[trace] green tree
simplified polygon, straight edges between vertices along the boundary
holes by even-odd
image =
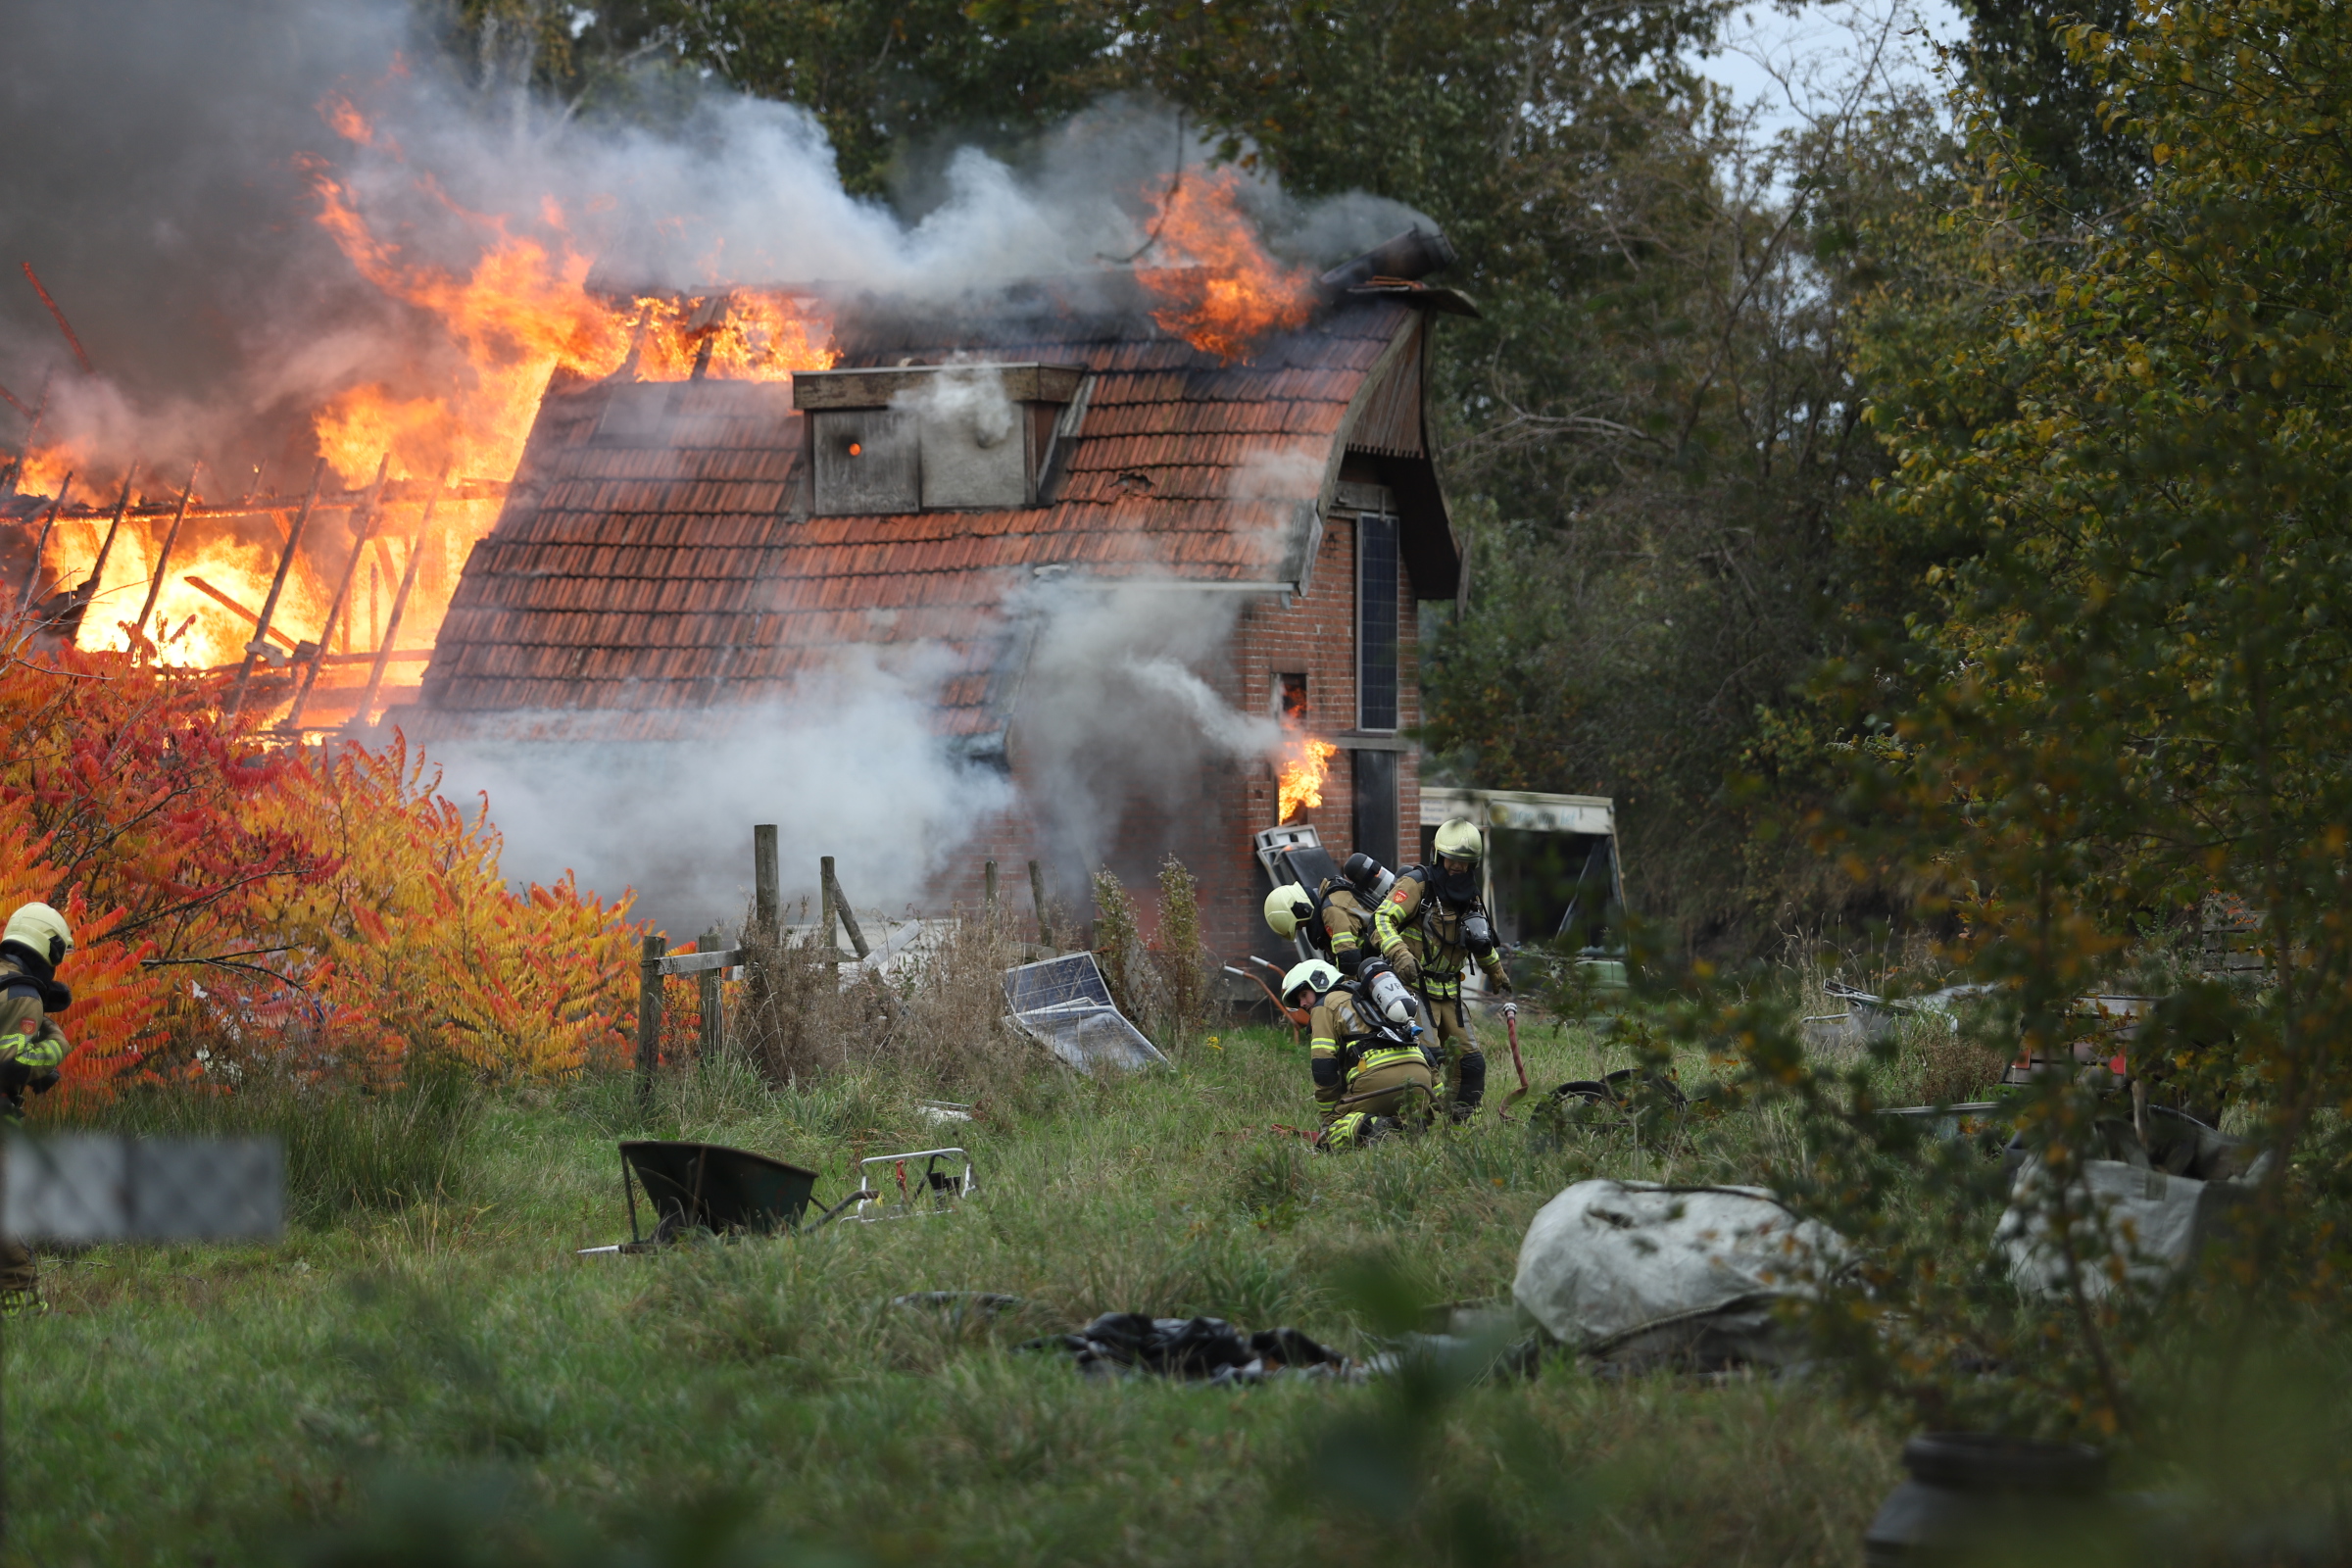
[[[1879,542],[1885,566],[1940,552],[1919,574],[1931,604],[1827,673],[1853,788],[1841,813],[1843,847],[1911,880],[1922,914],[1948,922],[1951,957],[1995,989],[1987,1040],[2064,1064],[2086,1032],[2075,999],[2121,985],[2164,994],[2126,1054],[2155,1102],[2235,1109],[2269,1154],[2237,1256],[2197,1274],[2157,1323],[2084,1288],[2045,1310],[1950,1262],[1957,1248],[1984,1246],[1989,1214],[1962,1158],[1905,1213],[1886,1200],[1921,1157],[1872,1131],[1867,1084],[1806,1072],[1783,1020],[1749,1005],[1690,1017],[1693,1029],[1742,1038],[1758,1084],[1792,1091],[1818,1113],[1782,1183],[1870,1245],[1870,1298],[1839,1298],[1834,1314],[1880,1378],[1932,1412],[2010,1405],[2004,1419],[2132,1435],[2198,1325],[2244,1343],[2256,1308],[2340,1333],[2352,1072],[2340,1044],[2352,1029],[2352,409],[2342,367],[2352,313],[2351,21],[2323,0],[2196,0],[2119,36],[2082,26],[2065,40],[2151,169],[2144,196],[2109,225],[2086,230],[2069,216],[2064,180],[1992,114],[1978,117],[1966,178],[1934,225],[1907,229],[1942,253],[1911,285],[1888,288],[1866,322],[1862,363],[1878,393],[1870,416],[1898,466],[1855,526]],[[2099,1119],[2132,1119],[2132,1103],[2084,1075],[2057,1074],[2023,1104],[2023,1133],[2058,1194],[2100,1151]],[[2258,914],[2266,973],[2250,984],[2202,978],[2194,962],[2205,912],[2229,904]]]
[[[1964,55],[1968,77],[1982,95],[1983,106],[2047,178],[2049,195],[2093,216],[2123,204],[2143,181],[2148,165],[2144,143],[2102,112],[2108,88],[2093,63],[2068,47],[2064,29],[2079,24],[2119,36],[2133,24],[2136,0],[2073,0],[2056,7],[2034,0],[1964,0],[1970,27]]]
[[[2113,965],[2128,937],[2194,913],[2216,894],[2264,912],[2275,983],[2248,1005],[2232,1050],[2203,1065],[2273,1102],[2293,1136],[2344,1086],[2336,1054],[2352,943],[2342,912],[2352,832],[2352,694],[2343,677],[2352,649],[2352,413],[2341,365],[2352,315],[2352,162],[2340,135],[2351,101],[2352,29],[2338,8],[2302,0],[2221,0],[2178,9],[2125,38],[2080,29],[2069,42],[2102,77],[2155,170],[2147,198],[2105,239],[2050,254],[2033,243],[2050,179],[2012,134],[1987,135],[1976,199],[1955,229],[2010,286],[1998,311],[1881,412],[1901,466],[1887,499],[1894,513],[1980,543],[1973,553],[1933,570],[1944,612],[1908,650],[1923,696],[1898,725],[1889,784],[1920,833],[1921,865],[1960,901],[1978,966],[2027,986],[2029,1039],[2055,1041],[2061,1003]],[[1983,405],[1989,397],[2012,412],[1958,438],[1937,404]]]
[[[1130,68],[1114,47],[1120,34],[1117,9],[1092,0],[1062,6],[1028,0],[928,0],[887,5],[865,0],[672,0],[667,7],[681,50],[744,92],[797,102],[816,116],[832,140],[847,188],[861,194],[886,194],[909,157],[950,139],[1002,151],[1131,79]]]
[[[1839,639],[1856,598],[1887,580],[1872,562],[1850,560],[1841,520],[1888,466],[1885,451],[1859,424],[1865,391],[1853,366],[1853,316],[1905,262],[1885,244],[1884,215],[1911,207],[1934,174],[1941,139],[1924,104],[1897,102],[1834,116],[1805,136],[1759,155],[1735,122],[1700,105],[1650,121],[1647,146],[1617,133],[1556,199],[1595,267],[1572,286],[1512,291],[1494,315],[1492,347],[1447,365],[1449,474],[1486,504],[1466,509],[1474,559],[1470,612],[1437,641],[1429,663],[1430,737],[1462,775],[1484,785],[1602,792],[1619,799],[1642,907],[1697,942],[1752,934],[1756,910],[1839,901],[1790,840],[1760,835],[1771,814],[1822,794],[1815,719],[1789,694]]]

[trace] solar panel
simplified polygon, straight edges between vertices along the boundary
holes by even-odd
[[[1004,981],[1008,1009],[1019,1028],[1070,1065],[1090,1074],[1104,1066],[1130,1070],[1167,1062],[1163,1054],[1116,1009],[1093,953],[1080,953],[1007,969]]]

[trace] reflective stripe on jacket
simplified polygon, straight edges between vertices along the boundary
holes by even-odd
[[[1326,938],[1325,946],[1333,961],[1346,972],[1353,972],[1355,958],[1361,956],[1373,919],[1371,911],[1366,909],[1352,884],[1327,878],[1319,892],[1319,911]]]
[[[1428,868],[1418,865],[1398,875],[1396,886],[1374,915],[1374,929],[1382,953],[1393,960],[1398,951],[1410,949],[1421,971],[1423,991],[1432,999],[1449,999],[1460,995],[1460,980],[1470,956],[1461,937],[1463,923],[1480,908],[1449,909],[1442,900],[1428,896]],[[1486,977],[1508,989],[1498,958],[1491,954],[1477,961]]]
[[[1319,1000],[1310,1016],[1310,1064],[1319,1101],[1334,1098],[1346,1087],[1351,1087],[1361,1073],[1403,1062],[1420,1062],[1426,1060],[1419,1047],[1398,1046],[1375,1034],[1356,1012],[1356,996],[1345,988],[1336,988]]]
[[[48,1018],[38,990],[21,970],[0,962],[0,1060],[16,1060],[36,1071],[58,1066],[71,1052],[71,1045],[54,1020]]]

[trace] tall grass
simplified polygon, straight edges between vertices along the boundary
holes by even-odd
[[[445,1201],[462,1197],[468,1183],[468,1142],[481,1116],[485,1094],[470,1077],[455,1069],[437,1067],[414,1074],[398,1088],[377,1089],[311,1084],[272,1075],[257,1075],[232,1088],[179,1082],[132,1085],[108,1100],[82,1099],[35,1119],[32,1131],[98,1131],[151,1138],[269,1137],[284,1149],[288,1220],[298,1225],[320,1230],[362,1211],[385,1212],[427,1201]]]

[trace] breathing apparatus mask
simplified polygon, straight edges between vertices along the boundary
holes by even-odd
[[[1484,958],[1492,955],[1496,947],[1491,924],[1484,914],[1472,914],[1463,923],[1461,933],[1463,946],[1474,956]]]

